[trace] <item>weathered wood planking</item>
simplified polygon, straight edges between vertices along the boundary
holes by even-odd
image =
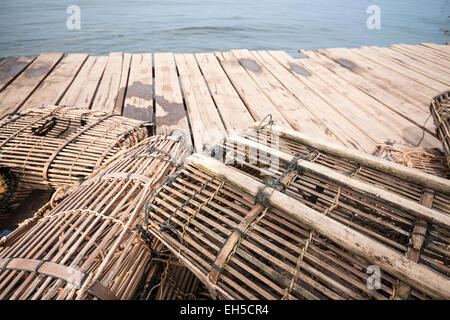
[[[248,124],[254,122],[254,120],[226,75],[217,59],[213,53],[201,53],[195,55],[200,68],[224,123],[229,133],[233,131],[245,129],[248,127]]]
[[[422,138],[422,127],[429,115],[428,106],[431,98],[441,90],[449,87],[450,55],[448,46],[424,43],[419,45],[392,45],[388,48],[368,47],[353,49],[342,48],[302,52],[308,59],[295,59],[283,52],[236,50],[229,52],[204,53],[177,56],[181,78],[178,73],[173,53],[155,53],[154,74],[152,73],[152,54],[133,54],[111,53],[109,57],[89,57],[82,55],[42,54],[39,58],[9,57],[0,59],[0,115],[42,104],[58,104],[122,114],[128,117],[148,121],[155,117],[157,133],[167,134],[176,129],[184,131],[189,139],[203,148],[204,137],[201,132],[216,130],[216,134],[207,134],[209,141],[229,132],[246,128],[249,123],[261,120],[270,113],[276,123],[365,151],[372,151],[375,143],[387,139],[414,144]],[[427,121],[422,147],[437,147],[432,120]]]
[[[63,95],[72,82],[88,56],[87,54],[69,54],[63,58],[51,73],[39,86],[27,100],[19,110],[23,111],[34,107],[38,107],[42,105],[54,105],[58,104]]]
[[[382,123],[375,119],[374,118],[373,123],[364,123],[370,116],[365,110],[360,108],[345,96],[340,94],[334,87],[329,85],[321,79],[313,72],[301,64],[301,60],[294,61],[291,57],[283,52],[272,52],[274,57],[283,62],[287,68],[290,65],[291,71],[293,70],[301,68],[303,72],[297,73],[299,79],[313,92],[324,100],[331,107],[330,110],[334,113],[339,114],[350,123],[351,123],[356,130],[362,133],[368,138],[374,141],[385,141],[387,127]]]
[[[337,75],[344,80],[350,83],[358,89],[366,93],[379,101],[392,111],[412,122],[415,126],[422,127],[429,115],[427,111],[418,108],[400,96],[392,92],[388,87],[380,86],[371,80],[366,78],[337,62],[324,55],[314,51],[302,51],[301,52],[310,59],[319,63]],[[434,134],[434,127],[432,123],[428,122],[426,128],[430,134]]]
[[[432,50],[428,50],[426,47],[401,44],[397,45],[392,45],[388,48],[401,52],[418,59],[427,61],[437,65],[444,69],[449,70],[450,68],[448,60],[439,55],[436,55]]]
[[[400,98],[408,101],[412,104],[417,106],[419,110],[427,112],[430,98],[436,95],[436,90],[430,89],[411,79],[405,77],[385,67],[350,50],[345,48],[318,50],[318,52],[323,54],[354,72],[374,82],[379,86],[389,91]]]
[[[285,68],[286,72],[290,72],[298,80],[292,84],[291,92],[306,106],[320,119],[326,122],[329,129],[344,145],[369,152],[373,149],[374,142],[367,136],[345,118],[336,111],[318,95],[305,84],[310,74],[296,63],[294,59],[285,52],[270,52],[272,53],[259,52],[260,56],[267,61],[278,62]]]
[[[96,110],[103,111],[109,113],[113,113],[116,107],[116,103],[118,99],[120,86],[121,84],[122,68],[124,57],[123,53],[119,52],[114,52],[109,55],[107,64],[91,108],[92,110]]]
[[[271,114],[273,119],[277,124],[289,126],[290,127],[289,123],[281,113],[265,95],[263,91],[257,86],[239,62],[233,55],[231,52],[216,52],[216,56],[219,60],[222,67],[251,114],[255,120],[260,121],[264,119],[267,115]]]
[[[287,118],[291,125],[296,129],[305,132],[309,132],[314,136],[342,143],[338,136],[332,132],[329,128],[328,120],[317,117],[314,112],[315,106],[309,106],[298,99],[296,92],[300,90],[301,83],[297,78],[274,59],[270,57],[263,60],[264,53],[263,51],[253,52],[252,53],[259,62],[261,64],[265,66],[270,72],[297,100],[302,105],[299,108],[290,110],[288,114]]]
[[[89,56],[73,82],[61,100],[59,104],[69,106],[88,109],[91,105],[107,62],[108,57],[104,56]]]
[[[297,59],[296,62],[319,77],[323,83],[335,89],[341,94],[351,100],[356,108],[349,109],[351,113],[361,114],[362,118],[356,124],[371,135],[376,132],[378,134],[373,136],[378,142],[393,141],[407,143],[415,145],[422,139],[423,131],[419,126],[413,125],[411,122],[389,109],[384,105],[363,91],[344,81],[337,75],[319,63],[311,59]],[[439,147],[439,140],[426,132],[422,142],[431,146]],[[335,100],[341,111],[346,105],[342,104]]]
[[[348,82],[344,81],[337,75],[317,62],[311,59],[297,59],[298,63],[319,77],[320,81],[339,92],[342,95],[348,98],[353,103],[349,110],[343,110],[349,107],[343,103],[339,103],[337,99],[330,101],[335,101],[335,105],[344,113],[356,114],[356,118],[360,117],[358,121],[353,123],[370,134],[377,142],[393,141],[407,143],[415,145],[422,139],[423,133],[423,129],[394,112],[378,101],[363,91],[358,89]],[[422,142],[437,147],[439,147],[439,141],[433,136],[426,132]]]
[[[0,117],[5,115],[17,111],[50,72],[61,59],[63,57],[63,53],[43,53],[35,60],[11,83],[0,93]]]
[[[391,78],[393,82],[403,86],[404,90],[408,91],[412,88],[416,88],[416,92],[410,93],[411,97],[417,97],[419,101],[423,101],[424,104],[428,104],[429,96],[434,96],[440,91],[434,88],[433,88],[406,75],[402,74],[396,66],[391,64],[390,67],[385,66],[381,61],[378,61],[377,56],[372,53],[362,53],[360,48],[354,48],[350,49],[345,49],[346,52],[351,52],[356,61],[363,65],[372,66],[368,70],[373,73],[375,71],[379,73],[384,79]],[[373,70],[374,67],[378,70]]]
[[[125,97],[130,69],[132,56],[130,53],[124,53],[123,55],[123,59],[122,63],[120,80],[119,85],[119,89],[113,111],[114,112],[111,113],[120,115],[122,114]]]
[[[321,130],[314,121],[314,118],[299,100],[287,90],[279,80],[269,72],[270,68],[269,66],[265,67],[263,61],[261,61],[258,55],[247,50],[233,50],[231,51],[254,81],[289,123],[293,127],[299,130],[316,134]]]
[[[152,54],[134,54],[132,58],[128,83],[122,115],[131,118],[144,121],[152,121],[153,115],[153,87]]]
[[[299,59],[298,62],[306,68],[320,77],[323,82],[334,88],[353,102],[357,108],[354,112],[356,113],[360,110],[365,113],[365,119],[361,118],[360,127],[367,131],[371,134],[376,131],[379,135],[377,142],[393,141],[407,143],[415,146],[422,138],[422,143],[430,146],[439,147],[440,143],[436,138],[427,132],[424,133],[422,128],[413,124],[409,121],[391,110],[374,98],[345,81],[335,74],[314,60],[308,59]],[[344,106],[337,103],[341,109]]]
[[[419,72],[425,75],[433,76],[435,80],[440,82],[446,84],[450,82],[450,77],[447,70],[443,70],[442,68],[435,64],[424,59],[412,58],[406,54],[397,51],[390,48],[386,48],[370,47],[382,54],[387,58],[401,64],[406,67]]]
[[[176,67],[174,57],[172,53],[154,53],[155,75],[155,118],[157,134],[164,135],[168,135],[174,130],[180,130],[187,136],[186,140],[192,142],[191,134],[187,116],[183,101],[183,96],[181,91]]]
[[[182,88],[188,112],[194,140],[194,148],[200,153],[206,145],[212,145],[220,141],[227,133],[213,100],[210,94],[206,83],[201,73],[194,56],[191,54],[174,54],[175,59],[179,73]]]
[[[33,61],[34,61],[35,57],[6,57],[1,60],[0,67],[0,92],[19,74]]]
[[[450,47],[447,45],[439,45],[431,43],[421,43],[420,45],[431,49],[442,54],[447,60],[450,60],[448,56],[450,53]]]
[[[416,81],[417,82],[432,89],[436,90],[436,94],[442,91],[446,90],[447,86],[440,82],[433,79],[433,77],[424,75],[411,69],[406,67],[402,64],[397,61],[393,61],[389,59],[387,59],[385,55],[381,54],[375,49],[367,47],[363,47],[358,49],[352,49],[357,53],[394,71]]]

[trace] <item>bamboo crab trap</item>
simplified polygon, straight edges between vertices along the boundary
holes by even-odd
[[[78,182],[56,207],[30,227],[19,228],[0,241],[0,299],[129,299],[135,297],[142,279],[152,255],[151,242],[140,230],[139,225],[142,221],[140,213],[146,195],[153,189],[173,170],[188,151],[181,137],[169,136],[155,136],[137,144],[129,150],[118,153],[100,168],[91,174],[86,181]]]
[[[55,189],[62,185],[76,182],[86,176],[99,167],[121,149],[128,148],[152,134],[153,127],[151,123],[146,123],[116,115],[99,112],[90,112],[80,109],[65,107],[50,106],[45,108],[33,109],[23,114],[16,114],[8,116],[0,122],[0,164],[6,166],[15,172],[19,180],[23,181],[24,186],[40,189],[49,188]]]
[[[407,166],[424,172],[430,174],[442,177],[447,179],[450,173],[449,168],[447,165],[447,158],[438,150],[425,150],[424,148],[414,147],[399,144],[387,143],[377,144],[375,152],[373,154],[380,158]]]
[[[450,238],[450,185],[447,180],[309,137],[294,131],[271,125],[270,130],[264,128],[250,129],[241,136],[227,138],[213,153],[221,162],[201,154],[193,154],[186,165],[149,196],[144,211],[146,218],[145,229],[164,244],[177,257],[219,298],[236,299],[409,299],[450,298],[450,287],[448,263]]]
[[[60,186],[72,183],[84,178],[99,167],[120,150],[130,147],[152,134],[153,127],[151,123],[145,123],[115,115],[98,112],[90,112],[80,109],[58,106],[50,106],[43,108],[32,109],[24,113],[18,113],[7,116],[0,121],[0,165],[7,167],[15,177],[17,189],[23,192],[32,189],[55,189]]]
[[[444,151],[447,156],[447,164],[450,169],[450,104],[450,98],[449,100],[450,91],[446,91],[440,95],[436,96],[432,101],[430,105],[430,111],[433,117],[436,128],[436,134],[439,140],[442,142]]]
[[[208,290],[192,272],[176,259],[174,255],[159,241],[155,241],[154,245],[152,246],[155,253],[149,263],[149,270],[146,274],[145,284],[139,294],[139,300],[188,300],[209,299],[210,295]]]

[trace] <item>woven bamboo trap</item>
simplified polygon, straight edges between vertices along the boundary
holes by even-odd
[[[430,111],[433,117],[436,128],[436,134],[438,138],[442,143],[443,149],[447,156],[447,164],[450,169],[450,98],[449,100],[450,90],[435,97],[432,101],[430,105]]]
[[[273,126],[269,129],[251,129],[239,137],[228,137],[221,146],[216,146],[214,156],[224,161],[219,161],[200,154],[191,155],[188,163],[150,196],[145,206],[146,230],[157,238],[220,298],[243,299],[409,299],[450,298],[449,270],[448,265],[450,236],[450,185],[447,180],[306,136],[294,131]],[[380,269],[379,285],[375,289],[368,284],[372,270]]]
[[[211,298],[208,290],[192,272],[185,266],[160,242],[156,240],[152,246],[154,254],[148,265],[148,270],[145,277],[145,283],[138,297],[141,300],[202,300]]]
[[[94,172],[85,180],[72,187],[55,208],[37,221],[19,228],[0,241],[0,299],[129,299],[135,297],[152,255],[150,240],[140,230],[139,225],[142,221],[140,210],[144,203],[144,196],[157,186],[178,164],[188,150],[181,137],[169,136],[156,136],[140,142],[129,150],[120,152]]]
[[[7,116],[0,121],[0,164],[9,168],[14,172],[23,187],[41,189],[48,188],[55,189],[62,185],[75,182],[87,176],[120,150],[130,147],[152,134],[153,126],[151,124],[115,115],[98,112],[90,112],[80,109],[67,107],[49,106],[44,108],[34,109],[22,114],[15,114]]]
[[[422,148],[409,146],[400,144],[388,143],[381,144],[377,144],[375,152],[373,154],[380,158],[407,166],[411,168],[414,168],[423,172],[448,179],[450,173],[449,168],[447,165],[447,158],[443,155],[441,151],[433,149],[429,150]]]

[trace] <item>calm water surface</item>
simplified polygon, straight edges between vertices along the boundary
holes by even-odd
[[[410,43],[429,42],[442,43],[450,41],[450,37],[445,31],[450,28],[450,4],[448,0],[433,0],[423,1],[401,0],[366,1],[344,0],[337,1],[325,0],[276,0],[226,0],[222,1],[208,0],[163,0],[155,1],[133,0],[89,0],[0,0],[0,55],[35,55],[45,51],[84,52],[92,54],[107,54],[112,51],[139,52],[171,51],[176,52],[191,52],[223,50],[234,48],[263,49],[279,49],[294,54],[300,49],[311,49],[335,47],[355,47],[365,45],[385,46],[394,43]],[[79,6],[81,14],[81,30],[69,30],[65,23],[70,14],[66,12],[69,5]],[[373,30],[367,28],[366,21],[370,14],[365,12],[370,4],[380,6],[381,28]]]

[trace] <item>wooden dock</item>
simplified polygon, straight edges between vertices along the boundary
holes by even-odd
[[[450,46],[425,43],[417,45],[392,45],[388,48],[366,47],[351,49],[341,48],[302,52],[307,58],[294,58],[283,51],[262,51],[234,50],[223,52],[188,54],[157,53],[134,54],[113,52],[108,57],[83,54],[43,53],[37,57],[5,57],[0,60],[0,116],[15,112],[23,112],[32,107],[49,104],[57,104],[121,114],[128,117],[156,122],[157,133],[168,133],[177,128],[190,135],[197,152],[206,144],[211,144],[227,133],[247,128],[250,123],[261,120],[270,113],[276,123],[367,152],[373,152],[376,144],[389,140],[411,145],[421,144],[425,148],[442,147],[434,135],[434,124],[429,115],[429,105],[432,98],[450,87]]]

